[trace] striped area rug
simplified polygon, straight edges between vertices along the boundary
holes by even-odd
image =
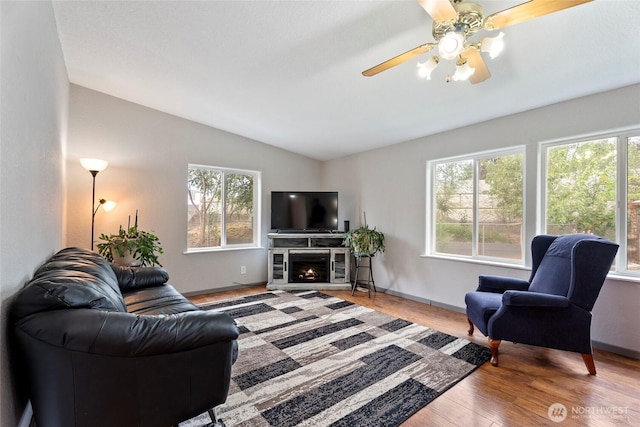
[[[272,291],[265,293],[205,305],[203,309],[225,311],[235,318],[240,329],[239,356],[233,367],[231,386],[227,402],[218,409],[227,427],[292,426],[397,426],[491,358],[489,349],[456,337],[315,291],[288,292]],[[204,426],[209,421],[208,416],[203,414],[180,424],[180,427]]]

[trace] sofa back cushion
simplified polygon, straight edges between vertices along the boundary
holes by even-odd
[[[96,253],[78,248],[66,248],[54,255],[40,267],[36,271],[33,278],[17,295],[13,307],[13,315],[20,318],[39,312],[53,310],[76,308],[86,308],[110,311],[116,311],[125,312],[126,308],[115,274],[106,260]]]

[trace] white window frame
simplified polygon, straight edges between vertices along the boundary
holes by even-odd
[[[508,148],[479,152],[457,156],[427,161],[427,172],[426,187],[427,191],[426,204],[426,218],[425,255],[432,257],[470,261],[502,265],[524,266],[527,257],[524,244],[526,228],[526,150],[526,146],[522,145]],[[521,255],[520,259],[496,257],[491,257],[484,255],[478,255],[478,224],[479,220],[478,209],[478,167],[479,161],[489,158],[505,156],[521,153],[523,160],[523,181],[522,196],[523,200],[522,215],[522,231],[523,237],[520,250]],[[473,161],[473,208],[474,212],[472,226],[472,255],[465,255],[436,252],[436,218],[435,187],[436,183],[435,174],[437,166],[442,163]]]
[[[253,234],[251,243],[237,244],[227,244],[226,233],[226,215],[221,215],[221,246],[199,247],[189,247],[188,238],[185,253],[191,253],[234,250],[243,249],[260,248],[261,224],[261,172],[259,171],[195,164],[189,163],[187,170],[187,176],[190,169],[202,169],[214,171],[222,173],[222,181],[226,183],[226,174],[241,174],[253,177]],[[222,185],[222,200],[223,205],[222,212],[226,212],[226,185]]]
[[[620,246],[614,264],[614,269],[611,274],[632,278],[640,278],[640,272],[628,271],[627,266],[627,219],[628,215],[627,204],[627,179],[628,153],[627,146],[628,138],[640,136],[640,128],[626,128],[605,132],[541,142],[539,146],[539,182],[538,201],[539,211],[537,227],[538,234],[546,234],[547,224],[547,208],[546,204],[547,180],[547,148],[611,138],[616,138],[616,195],[615,228],[616,241]]]

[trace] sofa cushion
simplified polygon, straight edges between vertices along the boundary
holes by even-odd
[[[124,293],[124,299],[126,306],[126,310],[130,313],[141,315],[162,315],[175,314],[190,311],[200,311],[200,309],[192,303],[180,293],[171,285],[166,284],[158,286],[143,288]]]
[[[499,293],[475,291],[476,292],[470,292],[465,295],[466,310],[468,318],[473,322],[484,335],[488,335],[488,323],[490,318],[495,314],[502,304],[502,294]]]
[[[112,263],[110,266],[116,275],[119,287],[122,293],[134,289],[160,285],[166,283],[169,278],[168,272],[164,268],[158,267],[123,267]]]
[[[74,308],[86,308],[110,311],[126,311],[126,307],[114,273],[105,259],[96,253],[78,248],[66,248],[54,255],[36,271],[33,278],[16,296],[17,302],[14,315],[19,318],[44,311]]]

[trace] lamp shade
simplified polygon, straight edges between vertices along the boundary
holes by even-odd
[[[464,47],[464,37],[460,32],[452,31],[448,31],[445,35],[438,43],[439,54],[442,58],[447,60],[451,60],[455,58],[463,51]]]
[[[99,172],[105,169],[108,165],[108,161],[92,158],[81,158],[80,161],[82,166],[88,171]]]
[[[107,200],[102,205],[104,210],[107,211],[107,212],[112,210],[117,204],[115,201]]]
[[[453,78],[454,81],[466,80],[475,72],[475,68],[469,66],[466,61],[465,62],[457,65],[456,67],[456,71],[452,78]]]
[[[418,72],[420,77],[425,78],[430,81],[431,75],[432,73],[438,65],[440,59],[436,56],[433,56],[423,63],[418,63]]]
[[[481,40],[481,52],[488,52],[491,59],[493,59],[499,55],[503,51],[504,47],[504,39],[503,41],[504,33],[500,32],[498,36],[494,37],[487,37]]]

